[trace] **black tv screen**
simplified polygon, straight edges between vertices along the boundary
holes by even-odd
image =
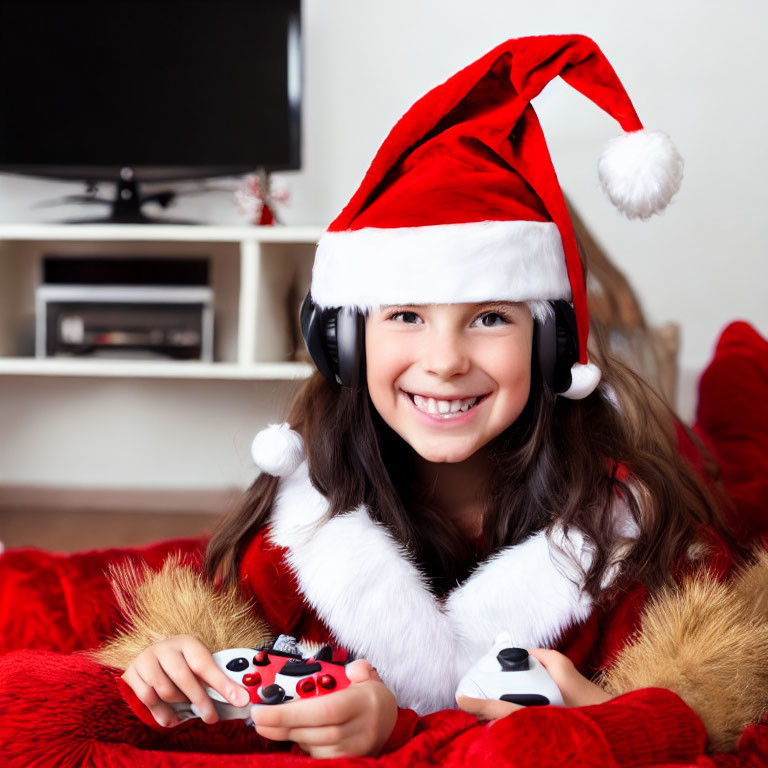
[[[141,179],[169,179],[240,173],[259,167],[274,171],[300,167],[300,0],[1,0],[0,5],[0,170],[71,178],[114,179],[122,167],[132,167]]]

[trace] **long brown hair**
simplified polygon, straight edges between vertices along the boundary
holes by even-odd
[[[619,578],[612,581],[614,590],[632,579],[643,582],[652,590],[669,581],[672,570],[696,539],[702,524],[725,530],[725,523],[711,494],[677,450],[673,413],[639,376],[598,348],[591,353],[604,374],[601,390],[578,402],[556,397],[542,383],[533,360],[531,395],[520,418],[488,446],[493,468],[484,517],[482,545],[473,544],[416,490],[413,449],[386,425],[372,405],[365,386],[355,390],[337,387],[316,373],[299,390],[288,412],[288,423],[304,437],[312,484],[328,499],[330,516],[340,515],[364,504],[372,518],[383,525],[407,550],[429,580],[436,595],[442,595],[468,575],[479,560],[500,549],[519,543],[535,532],[558,525],[581,532],[594,546],[596,557],[584,574],[584,589],[598,601],[610,596],[601,587],[609,570],[620,563]],[[208,545],[205,571],[213,579],[237,583],[240,558],[254,533],[267,522],[277,491],[278,479],[262,473],[247,492],[242,506],[219,524]],[[613,509],[618,494],[624,498],[637,527],[637,535],[626,539],[616,528]]]

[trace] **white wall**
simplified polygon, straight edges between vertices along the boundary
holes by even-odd
[[[293,203],[282,212],[288,224],[328,224],[353,193],[378,146],[396,119],[423,93],[506,38],[530,34],[578,32],[595,37],[615,67],[646,126],[670,132],[687,163],[682,190],[664,216],[647,223],[627,221],[614,211],[598,188],[594,164],[604,142],[619,131],[611,119],[563,83],[553,83],[536,102],[561,183],[638,292],[652,322],[678,321],[683,328],[682,362],[689,388],[683,394],[683,412],[690,417],[693,379],[708,358],[718,332],[731,318],[745,318],[768,334],[766,244],[768,229],[762,180],[768,170],[768,109],[765,98],[766,64],[761,54],[768,25],[768,5],[760,0],[648,0],[638,3],[603,0],[522,2],[518,0],[304,0],[305,65],[304,170],[281,176],[291,189]],[[92,398],[43,428],[17,424],[12,434],[16,445],[28,452],[45,432],[56,446],[77,426],[84,445],[98,425],[123,420],[127,437],[122,452],[111,453],[100,479],[121,484],[161,484],[164,477],[212,487],[245,481],[237,450],[222,461],[221,442],[238,442],[238,423],[248,433],[277,414],[272,406],[249,411],[254,384],[230,383],[223,401],[217,384],[181,383],[218,414],[218,421],[198,418],[191,407],[185,431],[156,434],[156,425],[163,423],[167,382],[68,382],[65,400],[47,397],[53,387],[24,380],[0,380],[0,425],[5,423],[12,400],[61,411],[78,390]],[[82,212],[69,208],[32,208],[38,201],[81,190],[80,186],[0,175],[0,220],[9,221],[56,219]],[[70,462],[65,473],[29,464],[21,467],[8,446],[0,454],[0,483],[21,475],[28,481],[95,482],[88,465],[95,443]],[[231,198],[234,181],[212,181],[221,191],[181,198],[170,214],[224,223],[240,221]],[[155,454],[141,458],[146,441],[164,440],[165,467],[158,469]],[[190,468],[185,445],[209,444],[211,453]]]
[[[250,446],[255,430],[284,411],[293,386],[287,383],[226,381],[152,380],[27,377],[0,377],[0,422],[3,438],[0,442],[0,486],[31,486],[176,489],[205,490],[247,486],[255,475],[250,455]]]

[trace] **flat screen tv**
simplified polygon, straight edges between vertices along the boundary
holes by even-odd
[[[300,0],[2,0],[0,7],[0,171],[88,181],[115,181],[135,186],[136,181],[161,181],[241,174],[259,168],[269,171],[300,168],[301,47]]]

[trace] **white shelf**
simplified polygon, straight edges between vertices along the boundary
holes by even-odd
[[[193,361],[145,361],[123,360],[55,358],[49,359],[21,358],[6,357],[0,359],[0,375],[35,376],[144,378],[226,380],[296,380],[308,377],[314,368],[309,364],[293,362],[254,363],[250,365],[242,365],[235,363],[205,363]]]
[[[287,362],[301,342],[296,337],[298,301],[309,286],[314,248],[323,231],[320,227],[268,226],[146,225],[12,223],[0,225],[0,376],[58,376],[243,380],[292,380],[307,377],[313,369],[308,364]],[[64,256],[153,256],[169,258],[204,255],[210,259],[215,333],[214,363],[67,358],[37,359],[19,339],[28,338],[34,321],[34,295],[41,278],[42,258],[51,253]]]
[[[251,436],[266,425],[283,419],[294,388],[315,369],[308,362],[293,362],[295,350],[303,345],[297,330],[299,303],[309,287],[316,243],[322,234],[320,227],[72,224],[0,224],[0,415],[5,442],[0,445],[1,487],[104,488],[106,493],[135,488],[154,497],[155,489],[194,492],[248,487],[255,473],[250,457]],[[214,325],[213,362],[119,359],[112,357],[35,357],[35,297],[46,256],[98,258],[208,258]]]
[[[253,240],[264,243],[316,243],[324,230],[320,227],[304,226],[216,226],[202,225],[80,224],[0,224],[0,240],[53,241],[105,241],[166,242],[170,241],[189,242],[240,242],[246,240]]]

